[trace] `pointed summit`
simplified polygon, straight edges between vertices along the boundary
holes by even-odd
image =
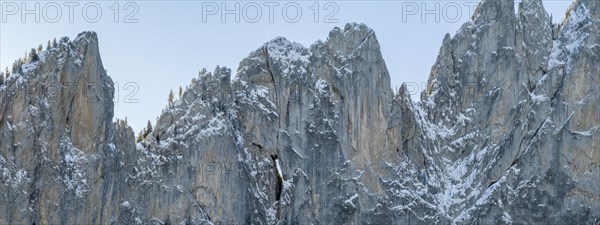
[[[330,31],[327,43],[330,49],[335,49],[341,51],[342,54],[350,54],[354,52],[364,44],[373,45],[379,50],[379,45],[377,42],[374,31],[366,25],[361,23],[347,23],[343,30],[337,27]]]
[[[509,19],[514,18],[514,0],[484,0],[476,7],[473,17],[473,21],[478,24],[483,23],[493,23]]]

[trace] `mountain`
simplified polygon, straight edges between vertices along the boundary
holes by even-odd
[[[593,0],[575,0],[562,23],[553,25],[540,0],[523,1],[516,12],[512,0],[484,0],[478,6],[471,21],[465,24],[452,36],[446,35],[420,102],[412,101],[404,85],[395,93],[390,87],[390,77],[374,31],[363,24],[351,24],[331,30],[326,41],[319,41],[307,48],[278,36],[244,58],[233,78],[231,69],[218,67],[212,72],[202,70],[180,97],[162,111],[152,132],[136,145],[134,133],[125,120],[113,119],[114,84],[102,65],[97,34],[85,31],[71,41],[66,38],[34,57],[16,62],[12,72],[0,85],[0,224],[568,224],[600,224],[600,32],[600,2]]]

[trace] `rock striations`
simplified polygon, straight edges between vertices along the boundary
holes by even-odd
[[[446,35],[420,102],[412,101],[404,85],[395,94],[390,87],[390,78],[374,31],[362,24],[349,24],[331,31],[326,41],[319,41],[307,48],[284,38],[274,38],[242,60],[234,78],[230,69],[217,67],[213,72],[202,71],[180,98],[163,110],[152,133],[136,145],[133,130],[122,120],[113,120],[113,83],[103,67],[96,33],[83,32],[73,40],[63,39],[56,45],[39,53],[39,58],[18,66],[0,83],[0,224],[513,224],[600,224],[600,32],[600,2],[595,0],[575,0],[561,24],[553,25],[540,0],[526,0],[515,10],[513,0],[484,0],[478,7],[471,21],[463,25],[454,36]]]

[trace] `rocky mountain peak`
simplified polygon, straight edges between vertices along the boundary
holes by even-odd
[[[478,24],[487,23],[485,24],[500,23],[506,23],[514,19],[514,4],[515,4],[513,0],[497,0],[499,1],[491,0],[482,0],[476,8],[473,15],[472,19],[474,23]],[[532,1],[538,1],[534,0]]]
[[[80,45],[86,45],[93,44],[98,45],[98,40],[97,33],[93,31],[85,31],[80,33],[79,33],[73,41],[75,44]]]
[[[374,33],[372,29],[363,24],[354,23],[350,23],[345,26],[343,30],[337,27],[330,31],[329,36],[326,42],[329,49],[333,52],[339,51],[343,55],[350,55],[358,50],[364,45],[373,45],[372,47],[379,49],[379,46]]]
[[[30,54],[36,54],[35,60],[31,55],[28,62],[16,62],[17,67],[3,89],[4,99],[14,99],[4,103],[12,106],[12,112],[4,111],[4,113],[22,114],[14,117],[6,114],[2,118],[21,118],[23,123],[30,123],[29,118],[23,117],[34,109],[39,112],[38,116],[49,116],[45,123],[54,122],[44,129],[51,129],[58,133],[66,132],[73,134],[71,138],[83,149],[95,148],[92,140],[102,136],[107,136],[111,127],[113,112],[113,95],[114,91],[113,82],[104,69],[100,57],[96,34],[92,32],[86,32],[79,35],[73,41],[63,38],[55,45],[45,50]],[[26,103],[29,107],[22,108],[22,103]],[[27,129],[37,129],[33,126]]]

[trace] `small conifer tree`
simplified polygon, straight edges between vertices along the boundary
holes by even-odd
[[[35,48],[32,48],[29,55],[29,62],[35,62],[39,60],[39,57],[37,53]]]
[[[136,142],[137,143],[141,142],[143,139],[143,133],[145,129],[144,127],[144,129],[140,131],[137,137]]]
[[[168,107],[173,106],[174,100],[174,95],[172,90],[170,90],[170,92],[168,96],[168,106],[170,106]]]
[[[149,134],[153,132],[153,128],[151,123],[148,119],[147,124],[147,126],[144,131],[143,136],[143,138],[146,138]]]
[[[23,61],[20,57],[18,60],[14,62],[12,68],[12,73],[10,74],[14,74],[21,73],[21,67],[23,63]]]

